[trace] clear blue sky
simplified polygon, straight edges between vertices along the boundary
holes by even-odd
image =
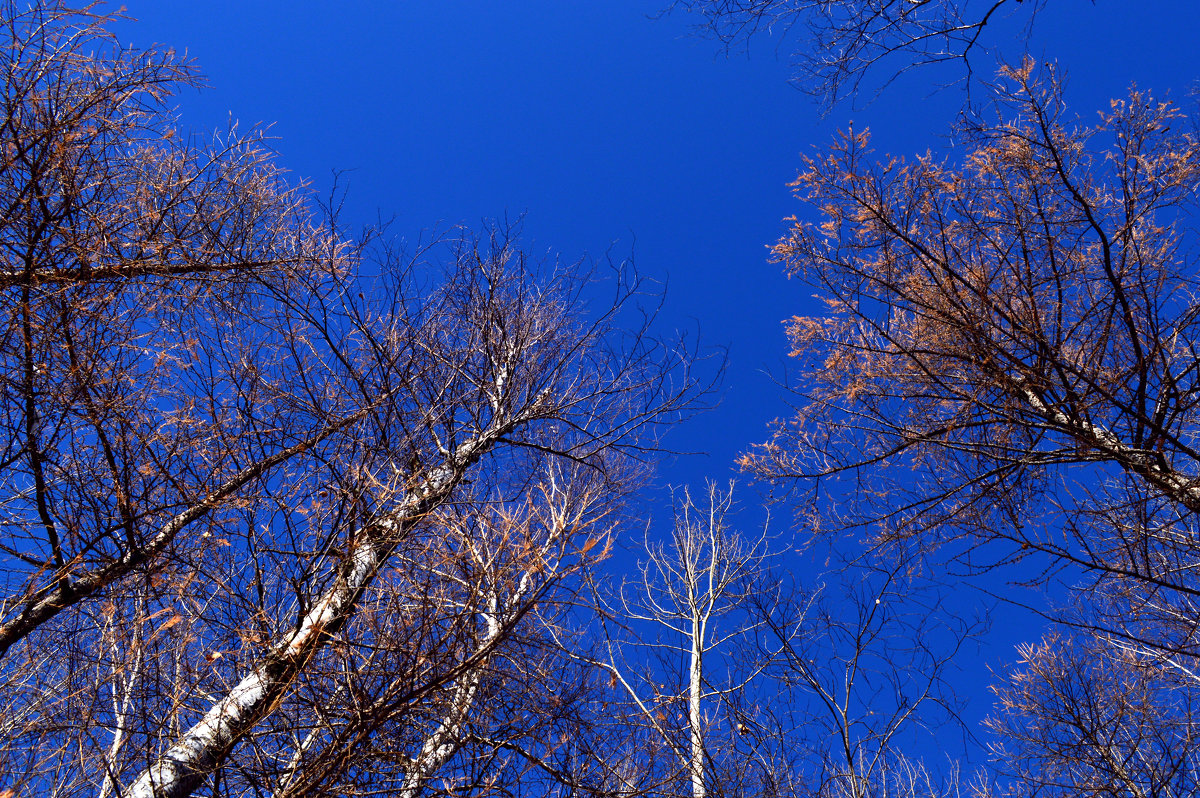
[[[862,109],[843,104],[824,118],[812,101],[788,85],[788,44],[765,38],[726,59],[714,42],[691,35],[685,14],[651,19],[662,5],[653,0],[372,2],[127,0],[132,22],[119,29],[124,40],[140,48],[157,42],[188,52],[207,76],[211,88],[179,98],[186,126],[199,132],[224,127],[232,116],[244,125],[270,124],[283,165],[327,191],[332,170],[343,170],[350,189],[344,220],[355,225],[395,216],[395,231],[413,238],[434,225],[524,213],[527,248],[574,257],[633,254],[644,273],[668,281],[666,326],[699,329],[704,339],[730,349],[721,407],[687,424],[667,442],[677,449],[708,452],[663,466],[663,483],[730,478],[734,456],[762,437],[768,420],[787,412],[783,393],[768,373],[782,374],[787,354],[780,321],[812,307],[808,289],[783,278],[765,250],[786,228],[781,219],[801,210],[787,190],[803,152],[822,144],[850,120],[872,129],[878,149],[909,155],[939,148],[963,97],[955,88],[933,94],[933,85],[958,74],[918,70]],[[1185,103],[1200,74],[1200,3],[1190,0],[1051,0],[1036,29],[1034,57],[1058,61],[1070,74],[1068,98],[1079,117],[1089,120],[1132,83]],[[1002,621],[982,657],[993,664],[1011,657],[1013,640],[1028,637]],[[1004,40],[1003,50],[1014,58],[1020,49]]]

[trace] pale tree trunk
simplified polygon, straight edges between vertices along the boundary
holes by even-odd
[[[488,598],[488,608],[485,613],[486,633],[475,654],[480,660],[479,666],[467,669],[457,682],[449,705],[439,725],[427,738],[407,769],[398,798],[419,798],[428,780],[461,748],[463,740],[462,732],[473,709],[484,672],[483,660],[510,626],[509,617],[522,598],[523,589],[503,608],[495,591]],[[527,574],[522,581],[522,588],[527,587],[529,583]]]
[[[484,676],[487,659],[513,629],[527,607],[536,600],[546,586],[560,576],[554,566],[546,567],[545,560],[539,560],[539,569],[524,571],[516,581],[516,587],[507,598],[502,598],[500,587],[493,585],[488,591],[484,600],[484,607],[479,613],[482,620],[482,636],[460,664],[461,672],[454,682],[450,697],[435,726],[424,740],[418,752],[409,760],[399,790],[394,794],[400,798],[419,798],[428,782],[464,745],[468,721],[477,709],[476,704]],[[319,733],[315,729],[301,745],[289,764],[288,774],[274,793],[275,798],[286,798],[303,796],[309,788],[302,778],[303,758]],[[546,546],[547,550],[564,535],[570,533],[570,524],[557,524],[555,532]]]
[[[395,794],[401,798],[418,798],[428,780],[462,745],[462,731],[473,708],[482,678],[482,667],[466,668],[455,685],[449,705],[439,724],[423,742],[421,749],[408,766],[400,791]],[[273,794],[274,798],[287,798],[304,794],[306,786],[302,777],[304,757],[319,735],[319,730],[314,729],[299,747],[289,764],[287,773]],[[482,656],[495,642],[496,636],[489,635],[475,655]]]
[[[144,594],[138,597],[135,625],[136,632],[132,638],[133,660],[122,672],[115,672],[110,686],[114,715],[114,726],[112,740],[107,754],[103,761],[104,776],[97,798],[108,798],[120,786],[117,778],[119,754],[127,739],[129,715],[134,692],[140,673],[146,645],[142,635],[143,626],[146,622],[146,601]],[[108,631],[113,634],[114,639],[110,647],[113,657],[114,669],[121,658],[110,618]]]
[[[455,688],[450,707],[438,726],[424,742],[421,749],[407,768],[400,790],[397,794],[398,798],[418,798],[427,782],[462,745],[462,730],[473,707],[482,677],[482,669],[471,669],[465,673]]]
[[[126,798],[182,798],[189,795],[224,758],[236,742],[280,699],[297,672],[320,647],[326,636],[341,627],[348,618],[358,598],[374,576],[389,550],[390,544],[362,543],[352,554],[345,573],[304,618],[299,628],[274,648],[265,660],[219,701],[148,769],[125,794]]]
[[[297,783],[296,779],[301,773],[301,767],[305,757],[313,746],[318,742],[327,729],[317,724],[299,743],[289,762],[284,774],[281,778],[272,794],[273,798],[286,798],[291,790]],[[345,684],[340,684],[329,698],[329,702],[338,702],[345,688]]]
[[[678,653],[687,662],[686,673],[679,674],[680,692],[686,694],[687,745],[680,744],[677,731],[668,727],[656,705],[660,697],[655,684],[648,685],[656,700],[642,696],[618,663],[618,655],[611,642],[606,662],[578,657],[606,669],[632,699],[637,710],[676,757],[681,771],[686,769],[692,798],[706,798],[713,778],[709,766],[714,739],[704,715],[704,704],[707,698],[729,696],[744,688],[749,680],[715,689],[705,677],[706,655],[718,653],[727,641],[747,633],[751,627],[722,631],[721,618],[749,600],[746,581],[764,569],[767,556],[765,535],[749,543],[727,527],[725,518],[732,505],[732,485],[726,493],[710,483],[706,504],[698,506],[686,490],[674,503],[675,523],[669,544],[647,543],[647,559],[638,565],[641,577],[634,583],[637,595],[630,597],[625,592],[631,583],[622,586],[619,609],[604,607],[606,612],[630,622],[651,624],[670,634],[672,642],[651,645]]]
[[[703,680],[702,664],[704,640],[704,625],[701,617],[693,616],[693,632],[691,636],[691,646],[689,666],[689,700],[688,709],[691,750],[690,766],[692,790],[692,798],[706,798],[705,761],[705,746],[701,707]]]
[[[351,617],[359,599],[390,554],[409,530],[447,497],[468,467],[508,429],[495,427],[459,446],[443,465],[433,470],[421,487],[410,492],[388,518],[378,521],[350,553],[333,586],[319,598],[295,630],[273,646],[263,660],[176,742],[154,762],[124,794],[124,798],[183,798],[190,795],[211,771],[220,765],[236,743],[278,703],[295,677],[331,635],[337,632]]]
[[[128,549],[119,559],[65,579],[60,579],[24,598],[25,607],[14,618],[0,625],[0,658],[4,657],[11,647],[64,610],[112,585],[146,563],[153,561],[165,551],[185,528],[221,506],[241,489],[272,469],[303,453],[364,417],[367,411],[361,411],[314,433],[302,442],[281,450],[244,468],[203,498],[196,501],[168,521],[140,547]],[[6,609],[4,602],[0,602],[0,609]]]

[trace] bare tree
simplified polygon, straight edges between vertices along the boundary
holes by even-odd
[[[1103,638],[1111,652],[1093,666],[1103,672],[1154,660],[1184,676],[1196,671],[1197,453],[1197,323],[1192,225],[1200,173],[1200,142],[1174,107],[1135,90],[1089,126],[1070,118],[1053,72],[1039,77],[1030,63],[1002,72],[994,109],[965,121],[958,132],[964,151],[955,162],[874,160],[864,132],[846,134],[829,155],[808,159],[795,187],[820,217],[798,219],[774,252],[788,270],[822,290],[829,314],[791,321],[793,353],[804,365],[796,417],[743,461],[762,477],[804,484],[810,521],[819,528],[868,528],[877,539],[914,541],[927,548],[951,542],[969,569],[1025,561],[1024,581],[1057,582],[1075,593],[1081,609],[1054,615]],[[1179,689],[1195,690],[1194,676],[1185,677]]]
[[[1094,130],[1068,120],[1057,83],[1038,83],[1029,64],[1003,76],[1013,121],[971,122],[962,130],[974,145],[959,168],[926,159],[872,163],[865,132],[844,137],[829,157],[809,160],[795,188],[821,211],[822,221],[799,220],[775,251],[791,273],[809,279],[826,293],[830,315],[793,319],[790,331],[795,356],[807,365],[797,418],[744,460],[747,467],[767,478],[821,478],[820,492],[839,496],[845,524],[879,519],[884,536],[1009,541],[1013,558],[1039,553],[1117,585],[1129,578],[1161,598],[1191,596],[1189,527],[1194,523],[1196,362],[1193,272],[1186,247],[1187,220],[1200,172],[1200,147],[1172,107],[1140,93],[1118,102]],[[833,477],[858,473],[871,479],[842,487]]]
[[[389,785],[394,794],[416,798],[434,781],[447,785],[434,792],[486,792],[523,775],[529,765],[547,769],[554,760],[557,732],[549,704],[566,716],[577,711],[548,662],[553,659],[541,624],[555,623],[556,594],[572,595],[564,582],[605,552],[614,503],[605,492],[613,486],[586,474],[569,476],[555,468],[524,505],[492,505],[481,514],[476,507],[447,508],[442,535],[413,551],[399,553],[394,574],[374,605],[362,608],[357,624],[369,624],[372,646],[361,649],[335,640],[318,680],[312,667],[288,714],[274,725],[293,738],[291,746],[279,748],[287,764],[262,778],[279,798]],[[554,773],[565,782],[574,774]]]
[[[298,483],[270,486],[275,494],[286,488],[285,502],[266,495],[248,528],[264,529],[273,553],[287,552],[272,570],[300,583],[293,587],[294,622],[267,601],[238,612],[255,625],[256,644],[238,658],[241,675],[222,689],[205,691],[216,696],[151,763],[125,794],[187,794],[226,760],[294,688],[331,640],[352,633],[351,622],[363,601],[376,594],[381,577],[415,544],[414,563],[431,558],[421,541],[430,535],[444,503],[509,501],[530,488],[530,480],[558,456],[605,477],[601,498],[610,503],[627,491],[628,472],[619,466],[620,452],[645,441],[637,429],[679,409],[692,389],[668,385],[651,351],[631,352],[605,317],[587,322],[569,308],[580,299],[575,266],[539,281],[507,240],[497,238],[485,243],[465,239],[457,250],[446,283],[420,305],[411,285],[389,286],[382,296],[403,297],[409,308],[343,310],[349,326],[344,332],[321,326],[330,341],[362,343],[353,351],[331,350],[348,365],[347,386],[355,385],[364,402],[383,395],[388,400],[361,425],[352,447],[324,455],[328,464],[314,462]],[[484,626],[460,665],[408,686],[418,696],[453,678],[459,713],[469,710],[478,687],[459,670],[480,665],[538,594],[507,587],[507,599],[485,584],[459,599]],[[407,772],[410,793],[454,752],[462,720],[451,713],[422,745]],[[534,570],[510,580],[538,583],[551,572],[543,550]],[[305,508],[303,522],[278,517]],[[322,305],[320,317],[327,326],[335,309]],[[576,510],[569,506],[554,509],[568,519]],[[564,485],[567,496],[579,489]]]
[[[811,795],[830,798],[953,795],[960,787],[952,752],[965,732],[957,714],[962,707],[948,676],[962,647],[980,635],[986,624],[953,607],[946,586],[923,572],[920,562],[895,546],[859,554],[850,562],[833,550],[825,558],[810,550],[807,561],[826,561],[826,570],[804,580],[783,578],[770,602],[752,601],[750,611],[758,633],[739,657],[763,663],[761,684],[742,695],[730,713],[737,730],[735,760],[744,763],[759,794],[777,796]],[[905,754],[916,745],[945,752],[945,760],[930,764]],[[842,559],[832,570],[830,561]]]
[[[5,7],[0,162],[3,403],[0,476],[8,490],[0,510],[0,688],[6,708],[0,788],[51,795],[183,796],[204,785],[216,795],[336,788],[371,770],[388,773],[398,793],[415,796],[481,738],[500,740],[481,699],[507,689],[525,621],[554,614],[542,604],[605,549],[597,526],[641,478],[638,463],[657,448],[656,430],[692,406],[700,391],[682,349],[660,345],[648,334],[653,315],[638,308],[644,285],[624,263],[602,284],[585,264],[532,264],[507,228],[452,232],[408,255],[392,251],[382,233],[352,246],[302,189],[290,188],[258,139],[234,134],[211,145],[181,137],[165,105],[174,90],[196,83],[195,69],[168,53],[125,49],[105,30],[112,17],[55,3]],[[477,771],[482,783],[505,771],[491,763]]]
[[[814,0],[678,0],[672,5],[703,16],[702,28],[730,48],[761,34],[793,35],[801,40],[794,55],[795,85],[830,103],[859,93],[866,78],[877,74],[887,82],[917,67],[946,63],[960,64],[969,82],[978,59],[995,39],[989,37],[1007,16],[1022,20],[1028,33],[1044,0]]]
[[[761,590],[769,553],[765,533],[756,539],[745,539],[728,525],[733,501],[733,486],[724,491],[709,482],[704,499],[697,503],[685,488],[673,503],[674,524],[667,544],[646,543],[646,558],[638,564],[638,578],[622,585],[617,597],[603,606],[603,615],[617,625],[605,635],[606,654],[591,661],[609,673],[615,687],[624,692],[630,722],[646,724],[668,749],[680,772],[686,775],[693,798],[736,790],[734,785],[714,783],[728,731],[715,728],[727,702],[755,676],[753,672],[740,674],[728,658],[735,640],[754,630],[745,612],[755,592]]]
[[[351,424],[336,405],[263,408],[254,419],[234,419],[196,394],[199,371],[208,373],[208,392],[234,394],[240,375],[207,355],[220,355],[212,334],[253,309],[246,293],[284,283],[300,269],[337,270],[341,246],[304,211],[304,194],[286,185],[257,137],[236,134],[209,146],[181,138],[164,104],[175,90],[196,83],[195,70],[169,53],[124,51],[103,29],[109,18],[52,4],[25,10],[10,2],[4,12],[2,142],[0,241],[4,250],[1,355],[4,370],[3,477],[7,495],[2,512],[5,579],[0,595],[0,655],[67,607],[90,597],[167,551],[181,531],[212,513],[256,479]],[[254,453],[245,448],[242,436],[258,437]]]

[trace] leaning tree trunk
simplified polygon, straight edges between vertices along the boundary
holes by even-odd
[[[493,427],[459,446],[453,455],[431,473],[421,486],[412,490],[386,518],[379,519],[347,557],[334,584],[314,604],[295,630],[274,645],[260,663],[152,764],[124,794],[124,798],[184,798],[190,795],[214,769],[220,766],[237,742],[276,706],[296,676],[331,636],[343,627],[352,616],[359,599],[393,551],[416,524],[448,497],[467,469],[509,429]]]

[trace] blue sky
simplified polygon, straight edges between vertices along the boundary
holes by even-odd
[[[767,422],[788,410],[774,378],[787,366],[781,320],[812,308],[810,292],[767,263],[767,248],[785,229],[783,218],[801,210],[786,187],[798,168],[800,154],[827,142],[840,126],[871,127],[878,149],[906,155],[939,149],[964,96],[956,87],[934,93],[934,84],[959,77],[956,71],[919,70],[894,83],[865,108],[846,102],[827,114],[787,83],[789,43],[765,37],[727,58],[714,42],[692,35],[684,13],[653,19],[662,4],[650,0],[478,2],[206,2],[127,0],[131,22],[119,28],[123,40],[140,48],[156,42],[186,51],[206,74],[210,88],[178,98],[185,126],[201,134],[239,119],[242,126],[269,125],[282,163],[324,193],[337,169],[350,189],[343,219],[354,227],[394,216],[394,231],[411,239],[438,225],[525,214],[525,243],[533,252],[560,253],[565,258],[633,255],[644,273],[669,284],[664,320],[667,328],[697,329],[708,343],[729,347],[729,365],[719,408],[688,423],[667,442],[676,449],[708,452],[663,465],[663,484],[729,479],[736,455],[764,435]],[[1054,0],[1040,17],[1031,46],[1036,58],[1058,61],[1069,75],[1068,101],[1085,122],[1133,83],[1185,103],[1200,74],[1200,4],[1192,0]],[[1028,631],[1000,622],[981,660],[1002,663]],[[1015,58],[1020,49],[1000,35],[1001,50]],[[985,56],[978,63],[985,76],[992,64]]]

